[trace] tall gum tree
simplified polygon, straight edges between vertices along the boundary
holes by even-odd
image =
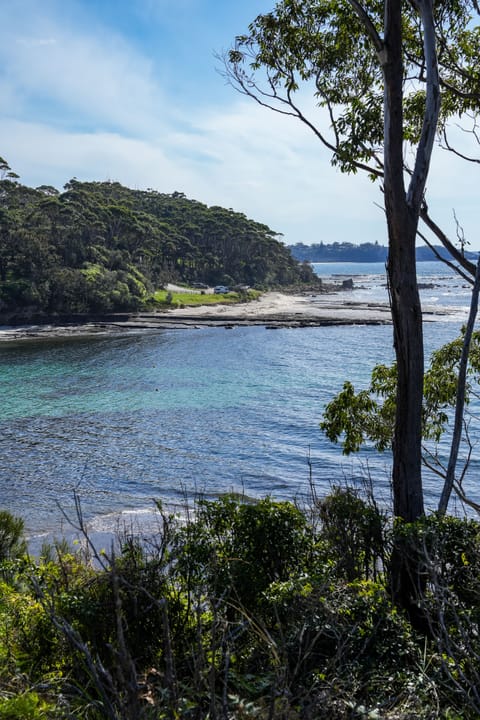
[[[382,183],[389,244],[388,273],[398,377],[392,477],[395,516],[410,522],[424,514],[421,466],[421,426],[423,383],[423,340],[421,307],[417,283],[415,249],[419,220],[424,204],[426,182],[440,114],[440,85],[436,47],[435,18],[432,0],[368,2],[317,0],[282,0],[272,13],[258,17],[250,26],[248,35],[238,37],[235,48],[226,58],[227,76],[237,89],[278,112],[296,117],[306,124],[333,154],[333,162],[346,172],[365,171]],[[328,132],[309,118],[299,104],[297,91],[302,83],[313,85],[317,103],[326,110],[329,121]],[[405,157],[406,139],[414,159],[410,167],[406,168]],[[418,67],[416,82],[407,93],[406,88],[414,67]],[[257,81],[260,70],[264,76],[263,86]]]
[[[277,112],[294,117],[303,122],[332,153],[332,163],[347,173],[365,169],[372,178],[383,178],[383,126],[382,111],[384,92],[381,56],[375,55],[375,47],[380,52],[381,39],[373,37],[384,25],[384,3],[374,0],[361,3],[351,0],[281,0],[271,13],[259,16],[249,27],[249,34],[237,37],[235,48],[224,57],[227,78],[236,89]],[[442,95],[442,109],[438,131],[438,145],[468,162],[480,163],[478,153],[470,147],[480,145],[479,121],[480,99],[480,68],[478,61],[480,50],[480,7],[477,0],[443,0],[434,4],[433,13]],[[418,4],[412,1],[404,4],[402,11],[404,72],[404,130],[405,150],[418,142],[424,118],[426,74],[423,27],[417,11]],[[474,284],[475,267],[435,221],[424,197],[420,213],[423,227],[418,236],[435,251],[429,236],[443,244],[454,261],[448,263],[469,283]],[[312,87],[317,105],[325,110],[330,126],[326,127],[325,118],[301,103],[300,85],[308,91]],[[450,133],[452,127],[457,131],[459,124],[467,141],[455,146]],[[407,151],[404,155],[405,170],[409,175],[413,170]]]
[[[389,242],[388,272],[394,333],[394,344],[398,371],[392,474],[395,515],[409,521],[417,519],[423,512],[423,496],[421,474],[421,424],[423,389],[423,345],[422,318],[416,271],[415,246],[420,214],[440,110],[440,93],[432,0],[415,0],[414,4],[419,14],[423,28],[426,77],[425,109],[421,134],[417,147],[414,167],[407,191],[404,184],[403,139],[403,55],[401,2],[386,0],[385,5],[384,40],[378,52],[382,62],[384,81],[384,193]]]
[[[417,279],[415,246],[420,213],[440,111],[440,91],[434,29],[432,0],[414,0],[423,28],[427,83],[422,130],[416,151],[414,168],[407,191],[404,182],[403,141],[403,77],[402,9],[399,0],[385,0],[384,43],[379,51],[384,79],[384,195],[389,244],[387,269],[389,282],[397,372],[396,404],[393,447],[392,485],[393,489],[394,515],[408,522],[416,520],[423,514],[422,463],[422,415],[424,362],[422,317]],[[416,599],[419,588],[419,577],[417,569],[403,546],[397,543],[393,548],[391,562],[392,592],[398,602],[409,610],[412,621],[422,622],[416,611]]]
[[[415,248],[420,217],[453,254],[461,271],[471,281],[475,271],[430,217],[425,196],[432,152],[440,119],[441,84],[436,46],[436,26],[442,28],[442,35],[453,47],[458,29],[469,23],[469,3],[442,2],[433,7],[432,0],[343,1],[315,0],[282,0],[272,13],[258,17],[249,27],[249,35],[240,36],[225,60],[227,77],[236,89],[275,111],[300,119],[332,153],[333,163],[348,172],[365,171],[382,184],[389,245],[387,270],[390,293],[397,374],[392,476],[394,516],[411,523],[423,515],[422,460],[422,410],[424,363],[422,314],[417,281]],[[408,610],[412,621],[424,624],[416,603],[422,580],[415,561],[399,539],[393,549],[391,560],[392,593],[397,602]],[[300,108],[297,92],[301,84],[313,85],[316,102],[326,112],[329,122],[328,132]],[[442,124],[460,109],[454,82],[448,92],[450,102]],[[263,71],[263,86],[258,81],[258,72]],[[407,166],[407,149],[414,162]]]

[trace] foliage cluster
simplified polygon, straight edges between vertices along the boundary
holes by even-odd
[[[199,500],[183,519],[168,514],[159,503],[159,533],[146,541],[127,532],[119,534],[117,552],[74,552],[62,542],[44,549],[41,557],[33,562],[17,544],[17,554],[4,554],[0,597],[0,718],[40,720],[51,718],[120,719],[163,718],[269,718],[291,720],[325,718],[475,718],[480,711],[478,700],[480,595],[480,527],[478,522],[432,516],[412,525],[391,523],[380,509],[350,488],[335,488],[327,498],[315,498],[304,510],[291,503],[226,496],[215,501]],[[424,634],[414,629],[392,601],[389,589],[389,555],[395,537],[419,556],[425,582],[418,600],[427,622]],[[0,524],[17,539],[18,526],[4,513]]]
[[[389,366],[379,364],[373,368],[369,388],[356,390],[350,381],[344,382],[343,387],[326,406],[321,424],[321,428],[332,442],[340,444],[345,455],[356,452],[364,445],[371,444],[380,452],[391,448],[395,421],[397,374],[396,364]],[[424,374],[424,384],[422,418],[423,463],[441,477],[445,477],[445,461],[439,450],[439,444],[449,428],[457,401],[458,373],[462,352],[465,328],[458,337],[432,353],[429,365]],[[458,474],[455,490],[465,502],[469,500],[463,495],[462,484],[470,460],[471,444],[469,437],[469,405],[472,398],[478,398],[480,373],[480,332],[474,331],[471,338],[465,386],[466,416],[463,433],[466,449],[463,468]]]
[[[187,198],[181,193],[164,194],[151,190],[131,190],[116,182],[81,182],[73,178],[61,193],[51,187],[28,188],[7,173],[0,181],[0,312],[61,313],[91,313],[135,310],[147,305],[152,292],[168,281],[191,283],[261,286],[292,284],[304,280],[312,282],[314,278],[311,268],[297,262],[271,229],[229,209],[206,205]]]

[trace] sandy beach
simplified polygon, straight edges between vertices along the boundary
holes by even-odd
[[[145,330],[198,328],[206,326],[232,328],[236,326],[261,325],[270,328],[365,324],[375,325],[391,323],[389,303],[368,303],[355,301],[353,292],[310,294],[287,294],[279,292],[266,292],[258,300],[230,305],[220,304],[178,308],[166,311],[146,312],[119,315],[117,321],[113,315],[108,321],[94,321],[82,324],[64,324],[26,325],[0,328],[0,341],[77,336],[86,336]],[[439,321],[451,315],[451,308],[431,306],[422,309],[425,322]]]

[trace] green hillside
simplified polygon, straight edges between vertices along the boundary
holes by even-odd
[[[0,182],[0,313],[16,312],[54,314],[59,313],[94,313],[135,310],[147,306],[153,292],[167,282],[221,284],[243,284],[259,287],[290,284],[314,279],[310,267],[299,264],[270,228],[230,209],[211,207],[187,198],[181,193],[164,194],[151,189],[144,191],[129,189],[116,182],[81,182],[74,179],[66,184],[63,193],[47,185],[32,189],[21,184],[7,173]]]

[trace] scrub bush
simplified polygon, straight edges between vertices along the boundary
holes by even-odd
[[[0,562],[7,560],[14,560],[25,554],[27,547],[24,535],[24,523],[22,519],[15,517],[9,512],[5,510],[0,510]]]
[[[387,516],[372,503],[365,500],[351,488],[334,488],[330,495],[316,502],[316,507],[321,525],[320,538],[324,548],[324,558],[334,563],[336,575],[350,582],[360,579],[377,578],[378,570],[383,568],[388,547]]]
[[[47,720],[52,717],[49,711],[53,710],[53,706],[45,701],[35,692],[27,692],[7,698],[0,698],[0,720]]]
[[[302,571],[312,546],[313,537],[303,513],[289,502],[276,502],[269,498],[253,502],[244,502],[227,496],[216,501],[199,501],[195,520],[180,533],[175,551],[177,565],[180,573],[203,584],[203,589],[250,611],[257,609],[263,593],[271,583],[284,580]]]
[[[149,542],[126,533],[118,540],[119,551],[97,555],[95,564],[61,544],[34,563],[18,562],[16,583],[0,583],[0,717],[24,718],[77,717],[83,720],[145,720],[165,718],[251,720],[341,720],[349,718],[380,718],[384,720],[477,718],[480,713],[480,595],[480,526],[477,522],[432,516],[412,525],[396,524],[392,531],[423,559],[425,589],[417,599],[429,623],[423,636],[391,602],[388,567],[391,532],[382,513],[351,490],[335,490],[304,513],[293,504],[266,498],[257,502],[225,495],[217,501],[199,500],[187,519],[162,515],[163,523]]]

